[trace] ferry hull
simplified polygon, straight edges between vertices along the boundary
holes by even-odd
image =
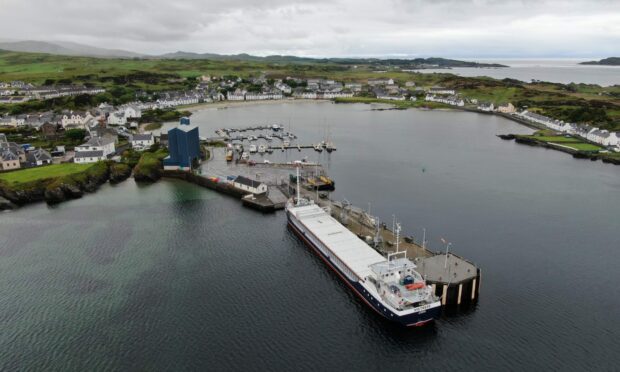
[[[324,254],[306,235],[292,220],[287,212],[288,227],[328,265],[340,278],[344,282],[345,282],[364,303],[384,318],[390,321],[399,323],[405,326],[422,326],[438,318],[441,314],[441,306],[429,309],[423,312],[414,313],[403,316],[396,314],[376,300],[359,282],[352,281],[334,265],[330,261],[329,257]]]

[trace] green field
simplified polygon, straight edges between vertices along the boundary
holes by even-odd
[[[581,141],[578,138],[562,136],[557,136],[551,135],[552,131],[548,130],[539,131],[533,135],[527,136],[522,136],[520,137],[535,139],[535,140],[549,143],[571,148],[578,151],[590,152],[594,152],[602,150],[603,148],[599,146]]]
[[[83,172],[84,171],[93,166],[93,164],[86,164],[65,163],[61,164],[51,165],[13,171],[4,173],[0,173],[0,181],[5,182],[9,185],[16,185],[29,182],[53,178],[71,175]]]
[[[559,143],[560,145],[572,148],[579,151],[592,152],[598,151],[602,150],[602,148],[598,146],[592,144],[586,143]],[[554,142],[549,142],[552,143],[556,143]]]

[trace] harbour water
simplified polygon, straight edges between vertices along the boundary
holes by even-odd
[[[446,72],[468,77],[483,76],[487,76],[498,79],[509,78],[529,82],[533,79],[542,81],[567,84],[572,82],[576,83],[595,84],[603,86],[620,85],[620,66],[579,65],[579,63],[587,60],[564,59],[546,60],[531,60],[523,59],[521,60],[483,60],[479,62],[497,63],[509,66],[509,68],[466,68],[436,69],[420,70],[420,72],[429,73],[446,73]]]
[[[389,222],[396,213],[406,232],[420,237],[424,226],[431,249],[442,250],[441,237],[453,243],[452,250],[476,263],[483,270],[480,303],[465,314],[446,316],[431,327],[407,330],[386,322],[367,309],[331,271],[286,229],[284,212],[265,215],[243,208],[238,200],[178,181],[165,180],[149,186],[137,186],[132,179],[115,186],[105,185],[96,193],[51,208],[39,203],[0,216],[0,370],[381,370],[614,370],[620,363],[620,324],[616,316],[620,311],[618,228],[620,174],[617,167],[598,162],[580,161],[560,152],[524,146],[496,138],[495,134],[531,131],[503,118],[456,111],[372,111],[373,106],[323,103],[281,104],[202,110],[191,118],[207,136],[217,128],[281,122],[304,142],[317,142],[328,131],[339,150],[329,155],[306,151],[310,161],[320,158],[336,181],[335,199],[345,198],[364,208],[370,201],[372,213]],[[304,153],[273,154],[291,160],[300,159]]]

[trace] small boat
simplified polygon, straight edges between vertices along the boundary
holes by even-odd
[[[273,153],[273,149],[271,147],[267,147],[266,152],[270,154]]]
[[[246,161],[249,159],[249,153],[245,152],[243,152],[243,154],[241,156],[241,160]]]
[[[320,152],[324,151],[323,150],[323,148],[321,144],[320,143],[318,144],[313,145],[315,151]]]
[[[232,149],[228,149],[226,155],[226,161],[229,162],[233,160],[233,151]]]
[[[257,146],[253,144],[252,144],[249,149],[250,153],[256,153],[257,151]]]
[[[273,136],[272,136],[268,134],[263,137],[268,141],[272,141],[273,140]]]
[[[296,137],[293,133],[289,133],[288,136],[290,139],[295,139]]]
[[[273,124],[271,127],[272,130],[274,131],[278,131],[282,128],[277,124]]]
[[[285,147],[289,147],[290,146],[290,142],[288,140],[284,140],[283,142],[283,146]]]
[[[266,146],[262,144],[260,145],[259,145],[258,149],[258,153],[263,154],[266,152]]]

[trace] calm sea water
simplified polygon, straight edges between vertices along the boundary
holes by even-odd
[[[528,82],[534,79],[543,81],[568,84],[572,82],[577,83],[597,84],[603,86],[620,85],[620,66],[612,66],[580,65],[578,63],[586,60],[560,59],[555,60],[504,60],[482,61],[491,63],[494,62],[509,66],[509,68],[464,68],[420,70],[420,72],[429,73],[445,73],[447,72],[467,77],[486,76],[498,79],[510,78]]]
[[[561,153],[498,140],[495,134],[528,130],[502,118],[461,112],[423,111],[370,111],[371,106],[322,103],[265,105],[201,111],[191,118],[207,136],[217,127],[282,122],[307,142],[320,140],[328,125],[338,152],[320,156],[337,182],[336,198],[345,197],[361,207],[371,202],[372,213],[388,221],[396,213],[408,233],[418,234],[426,226],[431,248],[440,249],[439,237],[452,241],[455,252],[476,262],[482,269],[481,299],[476,308],[462,315],[445,317],[430,327],[406,330],[385,322],[367,309],[329,269],[286,229],[284,213],[265,215],[243,208],[239,201],[189,184],[167,180],[148,186],[138,186],[131,180],[115,186],[105,185],[97,193],[53,207],[38,204],[0,215],[0,370],[210,370],[616,370],[620,364],[620,290],[619,249],[620,168],[598,162],[580,161]],[[285,157],[293,160],[304,155],[294,152]]]

